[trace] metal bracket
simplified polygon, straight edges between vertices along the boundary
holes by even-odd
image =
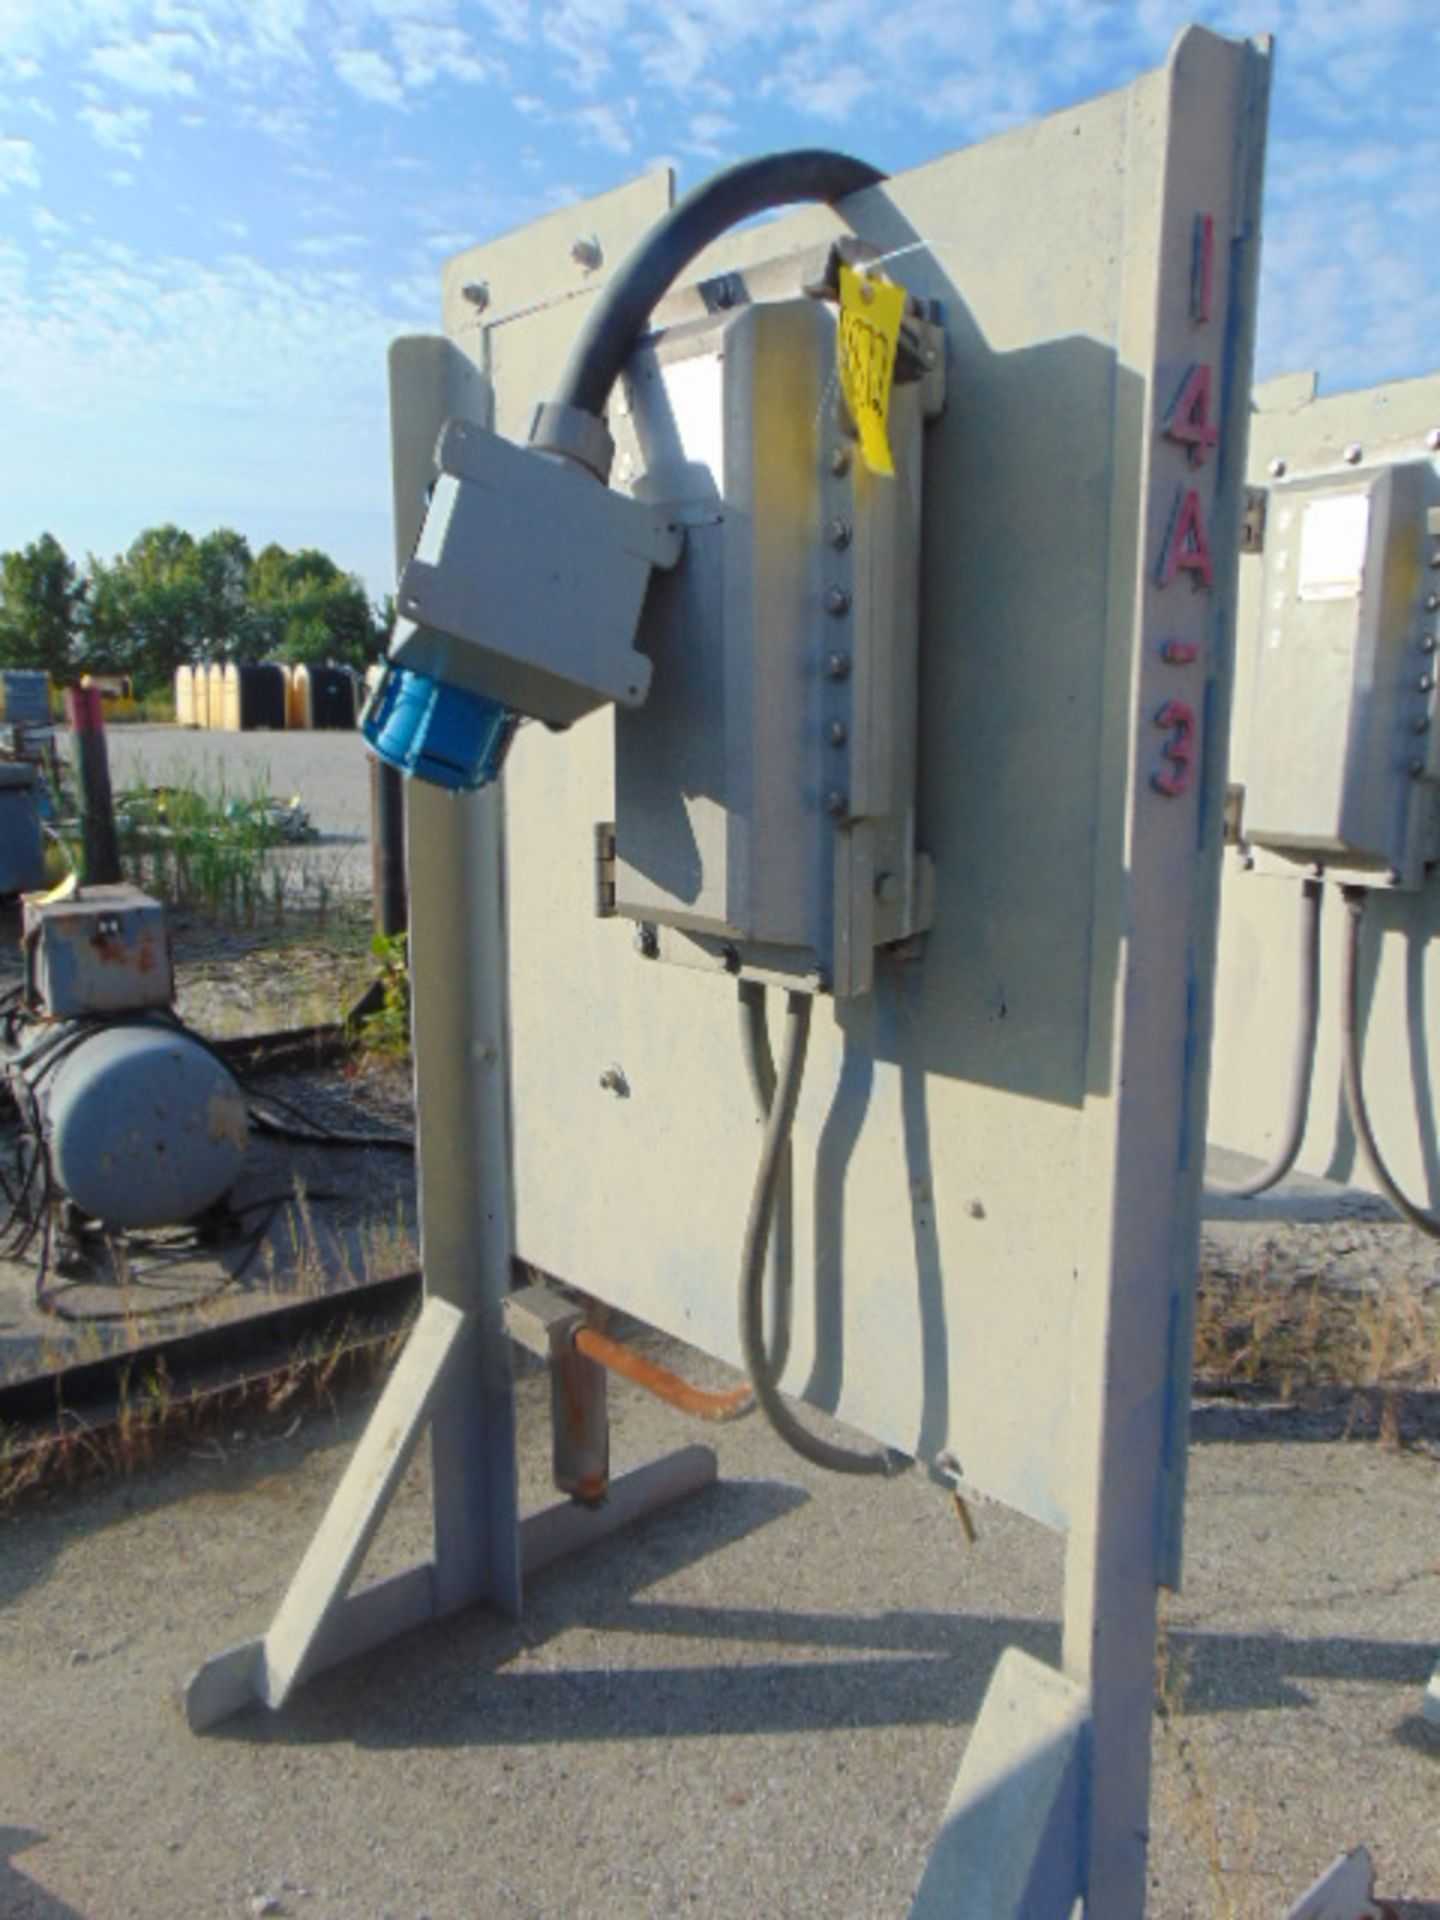
[[[1247,486],[1244,491],[1244,508],[1240,541],[1240,552],[1247,555],[1262,553],[1264,546],[1268,499],[1268,491],[1263,488]]]
[[[597,918],[616,917],[616,831],[614,822],[597,822],[595,828],[595,913]]]
[[[553,1473],[555,1487],[583,1505],[595,1507],[606,1501],[609,1485],[609,1436],[606,1369],[577,1349],[574,1337],[586,1321],[583,1310],[550,1287],[537,1282],[508,1297],[503,1304],[502,1315],[507,1332],[520,1346],[546,1360],[550,1369]]]

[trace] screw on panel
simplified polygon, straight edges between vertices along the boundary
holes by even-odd
[[[827,591],[825,598],[826,609],[833,616],[839,617],[845,615],[850,609],[852,597],[849,590],[843,586],[833,585]]]
[[[850,545],[853,535],[853,528],[850,521],[842,517],[837,517],[829,522],[826,533],[826,537],[830,545],[838,550],[844,550]]]
[[[1418,688],[1422,693],[1429,693],[1434,689],[1435,683],[1434,677],[1428,673],[1422,675],[1417,682]]]
[[[594,271],[602,265],[604,256],[602,247],[597,237],[592,235],[577,238],[572,243],[570,250],[570,260],[587,272]]]
[[[1346,464],[1355,465],[1359,464],[1363,456],[1363,448],[1360,443],[1352,442],[1345,446],[1342,453],[1342,458]]]
[[[1429,730],[1430,723],[1428,716],[1419,715],[1412,724],[1412,731],[1419,735]]]
[[[1423,776],[1425,764],[1423,759],[1416,757],[1409,762],[1408,771],[1411,777],[1417,779]]]
[[[835,651],[827,654],[825,662],[825,672],[827,677],[833,680],[843,680],[848,677],[850,670],[850,658],[846,653]]]
[[[1271,477],[1276,478],[1283,477],[1287,470],[1288,463],[1285,458],[1277,456],[1269,462],[1268,471]]]
[[[617,1065],[610,1065],[599,1075],[599,1084],[602,1090],[609,1092],[619,1097],[627,1097],[630,1091],[627,1079],[622,1068]]]
[[[489,306],[491,297],[488,283],[480,281],[466,283],[461,289],[461,297],[478,312],[482,312]]]
[[[836,748],[843,747],[848,739],[848,730],[846,724],[840,720],[833,720],[828,724],[826,732],[829,743]]]
[[[832,474],[838,477],[842,477],[849,473],[851,465],[851,454],[848,448],[842,445],[833,449],[830,458],[830,466]]]
[[[647,923],[639,926],[634,934],[634,945],[637,952],[647,959],[654,959],[658,957],[659,951],[658,933],[653,925]]]
[[[837,788],[827,791],[824,800],[825,812],[833,818],[843,818],[848,809],[848,799],[846,794]]]
[[[1437,648],[1437,638],[1434,633],[1426,632],[1422,637],[1420,643],[1420,651],[1427,654],[1434,653]]]

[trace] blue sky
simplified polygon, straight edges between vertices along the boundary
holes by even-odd
[[[685,188],[718,166],[771,146],[836,144],[895,171],[1111,87],[1160,62],[1185,21],[1277,35],[1258,372],[1316,366],[1329,389],[1434,370],[1440,356],[1440,0],[1271,0],[1207,6],[1160,0],[812,0],[645,0],[0,0],[0,550],[53,531],[77,558],[117,553],[142,528],[171,518],[198,534],[229,523],[253,540],[322,545],[380,595],[391,584],[383,356],[391,336],[438,324],[438,263],[448,254],[665,162]]]

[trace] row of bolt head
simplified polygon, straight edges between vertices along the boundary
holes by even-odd
[[[1344,463],[1352,466],[1360,464],[1364,456],[1363,443],[1350,442],[1343,447],[1341,457]],[[1268,472],[1271,478],[1282,478],[1288,472],[1288,460],[1282,456],[1276,456],[1269,461]],[[1429,430],[1425,435],[1424,444],[1427,450],[1433,453],[1440,452],[1440,426]]]

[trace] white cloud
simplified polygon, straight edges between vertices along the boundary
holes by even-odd
[[[31,225],[35,232],[44,238],[50,239],[70,231],[70,224],[58,216],[48,206],[38,205],[33,209],[31,216]]]
[[[373,49],[348,48],[338,51],[333,58],[334,68],[340,79],[358,95],[374,103],[392,107],[404,105],[404,91],[395,68],[383,54]]]
[[[40,175],[34,144],[18,137],[0,137],[0,192],[7,192],[13,188],[39,188]]]
[[[96,47],[90,56],[89,66],[117,84],[143,94],[164,97],[194,94],[197,82],[189,67],[205,52],[199,40],[190,32],[163,30]]]
[[[80,108],[78,117],[89,125],[94,136],[100,144],[128,154],[138,159],[142,154],[141,136],[149,126],[151,115],[148,109],[136,106],[109,108],[88,104]]]
[[[633,151],[634,141],[629,122],[633,115],[633,102],[626,101],[618,103],[598,103],[579,108],[572,117],[587,141],[620,154],[628,154]]]

